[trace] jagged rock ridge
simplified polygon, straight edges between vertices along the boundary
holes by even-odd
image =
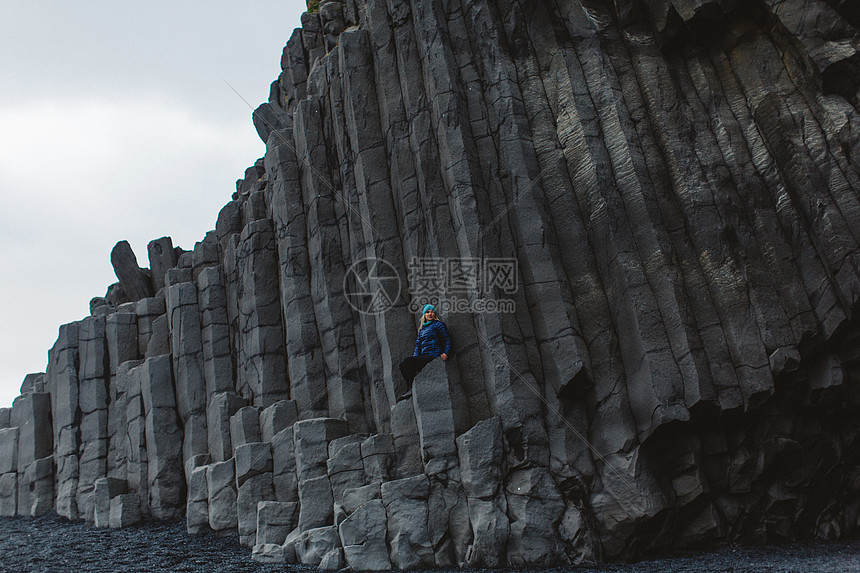
[[[857,381],[860,211],[857,12],[848,1],[486,1],[328,0],[304,17],[284,49],[281,75],[252,119],[268,151],[245,175],[213,231],[186,253],[162,237],[148,246],[149,269],[141,269],[126,243],[110,254],[120,281],[92,303],[92,317],[61,327],[45,373],[28,376],[12,409],[0,414],[0,514],[36,514],[51,510],[104,527],[186,515],[188,532],[236,530],[258,559],[360,569],[581,564],[727,540],[746,542],[855,535],[860,524],[860,385]],[[351,266],[366,259],[386,261],[404,280],[413,259],[516,260],[516,288],[468,293],[469,302],[510,300],[514,312],[453,312],[444,316],[456,344],[449,362],[435,361],[417,378],[411,400],[396,401],[404,389],[396,363],[411,353],[417,322],[404,288],[384,312],[360,312],[346,303],[357,286]]]

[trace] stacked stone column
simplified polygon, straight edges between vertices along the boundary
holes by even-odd
[[[79,404],[78,355],[78,335],[79,323],[71,323],[60,327],[58,340],[49,352],[49,361],[47,371],[47,385],[51,394],[54,440],[56,512],[67,519],[78,519],[80,515],[76,499],[80,470],[78,453],[79,443],[79,426],[81,419],[81,412]]]
[[[151,515],[157,519],[175,519],[184,516],[186,501],[186,491],[183,458],[183,433],[180,425],[174,388],[170,357],[165,355],[146,359],[140,367],[140,390],[145,412],[145,432],[147,459],[147,474],[149,499],[148,508]]]
[[[17,466],[17,514],[38,516],[51,511],[54,506],[53,465],[52,447],[53,443],[50,394],[41,391],[44,385],[44,375],[38,375],[38,380],[31,392],[24,393],[13,402],[10,424],[18,429]]]
[[[90,523],[94,523],[94,487],[96,480],[107,474],[108,441],[108,390],[109,368],[105,332],[105,317],[93,316],[80,322],[78,351],[80,360],[78,373],[80,386],[79,399],[81,413],[80,434],[80,472],[76,496],[78,515]]]
[[[122,365],[139,357],[140,351],[138,332],[138,320],[135,304],[130,303],[116,313],[108,315],[106,319],[105,330],[109,360],[108,440],[109,444],[107,470],[109,476],[122,480],[126,478],[128,458],[127,441],[125,437],[128,422],[127,411],[127,376],[118,376]]]
[[[0,431],[0,516],[13,516],[17,514],[18,504],[18,476],[17,472],[19,431],[19,427],[9,427],[9,409],[5,409],[6,417],[4,426]]]
[[[208,438],[206,416],[207,399],[200,317],[196,285],[192,282],[182,282],[167,286],[167,311],[170,321],[172,361],[175,375],[176,403],[184,428],[183,441],[183,461],[196,455],[208,453]]]

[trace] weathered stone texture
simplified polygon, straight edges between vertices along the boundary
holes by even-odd
[[[80,447],[79,470],[79,479],[77,484],[76,505],[80,516],[90,523],[94,523],[94,485],[97,479],[107,474],[108,442],[109,438],[108,417],[110,362],[107,346],[106,317],[89,317],[80,322],[78,347],[79,363],[78,375],[79,383],[79,404],[82,417],[79,428]]]
[[[279,432],[272,438],[271,445],[273,464],[273,485],[275,492],[275,498],[280,501],[298,501],[298,477],[296,471],[295,446],[293,436],[293,425]]]
[[[0,463],[0,474],[13,471],[18,474],[17,510],[19,515],[39,515],[49,510],[53,505],[53,465],[46,469],[44,460],[52,456],[53,446],[53,436],[51,428],[51,398],[49,393],[39,392],[30,392],[16,398],[11,411],[10,422],[17,431],[17,450],[9,453],[14,465],[5,471]],[[45,469],[52,470],[45,476]],[[0,452],[0,458],[5,457]]]
[[[200,312],[201,340],[203,355],[203,371],[206,387],[206,394],[210,399],[216,393],[234,390],[233,358],[227,313],[227,298],[222,266],[210,266],[201,270],[200,274],[197,278],[198,304]]]
[[[328,476],[323,476],[300,479],[298,486],[298,493],[300,508],[298,528],[302,531],[313,528],[332,525],[334,520],[333,503],[334,503],[331,482]]]
[[[81,419],[81,412],[79,404],[78,353],[78,322],[60,326],[58,339],[49,352],[49,359],[46,375],[51,395],[51,408],[54,437],[54,454],[56,461],[56,509],[58,514],[69,519],[78,519],[79,515],[75,499],[78,484],[79,470],[78,456],[79,440],[79,426]]]
[[[100,528],[106,528],[111,527],[110,523],[111,505],[112,500],[119,495],[125,494],[127,486],[125,480],[114,478],[98,478],[94,485],[94,526]]]
[[[240,542],[244,545],[254,547],[256,540],[257,516],[258,502],[274,500],[274,491],[272,481],[272,471],[262,473],[249,476],[238,486],[237,503],[237,522]],[[239,461],[237,457],[237,479],[238,477]]]
[[[231,419],[237,412],[246,406],[245,400],[231,392],[221,392],[210,396],[207,411],[208,446],[210,455],[214,461],[223,461],[233,456],[232,424]]]
[[[27,375],[13,409],[0,409],[0,513],[36,515],[54,509],[64,517],[118,526],[143,518],[186,518],[189,532],[236,531],[258,561],[353,569],[580,566],[697,545],[850,537],[858,534],[858,309],[860,305],[860,45],[857,14],[846,2],[811,0],[701,0],[585,2],[322,0],[285,42],[280,73],[252,120],[267,150],[243,175],[213,229],[188,252],[163,237],[149,243],[149,270],[140,268],[126,241],[110,253],[119,282],[91,301],[89,318],[61,327],[44,374]],[[450,357],[434,359],[414,380],[409,398],[396,365],[413,350],[424,285],[453,336]]]
[[[363,459],[361,453],[361,438],[352,434],[332,441],[329,445],[329,456],[327,462],[327,473],[330,480],[334,502],[342,502],[346,491],[362,487],[368,483],[365,472]]]
[[[259,426],[260,408],[253,406],[246,406],[238,410],[230,419],[230,434],[234,451],[239,447],[248,443],[259,442],[261,438],[260,425]]]
[[[209,500],[208,467],[209,455],[198,455],[186,461],[185,472],[187,484],[186,521],[186,529],[189,534],[203,533],[210,530],[209,525]]]
[[[127,425],[127,370],[123,370],[123,364],[130,364],[138,359],[140,355],[139,327],[136,309],[139,302],[107,316],[105,326],[105,334],[110,365],[109,370],[110,379],[107,390],[108,410],[108,446],[107,469],[108,475],[124,479],[128,457],[125,436]],[[122,369],[124,375],[119,375]]]
[[[20,389],[20,394],[25,394],[33,392],[45,392],[46,388],[46,378],[45,373],[30,373],[25,376]],[[2,419],[0,419],[0,425],[2,425]]]
[[[325,403],[322,398],[326,396],[324,360],[319,350],[319,339],[311,291],[309,254],[306,240],[307,220],[299,183],[298,162],[290,131],[278,131],[272,137],[273,145],[268,148],[266,156],[266,168],[271,180],[272,192],[272,217],[277,244],[280,267],[279,284],[282,317],[292,317],[284,322],[291,398],[296,401],[297,406],[308,418],[325,415]],[[304,54],[299,41],[298,54]],[[290,43],[283,53],[288,54]],[[295,43],[295,34],[290,42]]]
[[[283,545],[287,536],[297,526],[298,512],[298,504],[294,502],[268,501],[259,501],[257,510],[256,545],[271,544]]]
[[[174,392],[174,383],[169,356],[163,355],[148,359],[142,364],[140,373],[141,395],[145,411],[145,437],[148,475],[148,510],[151,515],[159,519],[171,519],[180,517],[185,511],[185,484],[183,454],[183,435],[177,410],[177,402]]]
[[[456,452],[453,408],[444,361],[437,359],[427,365],[413,384],[413,404],[420,442],[421,453],[425,471],[429,475],[434,475],[456,465]]]
[[[213,531],[233,530],[237,529],[237,501],[235,461],[231,458],[222,462],[215,462],[207,467],[209,525]]]
[[[242,232],[237,249],[237,268],[241,283],[239,302],[239,350],[237,362],[237,386],[242,394],[256,405],[265,407],[288,397],[288,389],[286,377],[286,360],[278,283],[277,249],[271,221],[267,219],[250,221]]]
[[[339,524],[338,530],[346,562],[349,567],[357,571],[381,571],[391,569],[386,541],[387,527],[386,512],[381,500],[371,500],[356,509],[352,514]]]
[[[119,464],[122,469],[115,474],[126,479],[130,491],[137,492],[138,496],[138,508],[141,515],[148,515],[148,458],[146,448],[145,425],[145,410],[141,390],[141,382],[144,372],[143,361],[130,361],[121,365],[115,381],[125,387],[125,431],[116,450],[124,454],[124,463]]]
[[[294,400],[281,400],[262,410],[259,417],[259,422],[262,442],[271,442],[273,437],[278,433],[293,424],[297,420],[298,414],[296,403]]]
[[[164,297],[162,296],[142,299],[136,303],[135,313],[137,317],[138,333],[138,354],[141,358],[147,355],[149,342],[153,335],[155,319],[165,314],[166,310],[166,305]]]
[[[119,241],[111,251],[110,259],[121,288],[127,301],[137,301],[143,298],[150,297],[154,294],[151,272],[147,269],[141,269],[138,265],[136,256],[127,241]]]
[[[138,327],[136,312],[117,312],[107,316],[105,324],[105,334],[110,365],[109,371],[111,376],[115,375],[121,363],[139,358]]]
[[[183,459],[187,460],[191,457],[208,451],[208,435],[206,428],[207,389],[204,374],[204,361],[200,320],[200,313],[197,298],[197,289],[194,283],[184,282],[170,285],[167,289],[167,312],[170,320],[171,346],[176,392],[176,406],[183,422],[186,426],[183,449]],[[198,431],[193,433],[188,431],[188,425]]]
[[[0,474],[13,473],[17,473],[18,462],[19,438],[20,431],[18,427],[13,427],[0,430]]]
[[[12,472],[0,475],[0,516],[5,516],[10,517],[17,515],[18,481],[17,473]]]
[[[122,494],[115,497],[110,500],[109,522],[111,528],[121,528],[133,525],[141,521],[140,502],[137,494]]]
[[[295,450],[296,469],[300,482],[310,478],[326,475],[329,455],[329,445],[331,441],[349,434],[348,424],[342,420],[331,418],[317,418],[297,422],[293,427]]]
[[[427,502],[430,492],[429,479],[424,475],[420,475],[387,482],[382,485],[381,492],[382,500],[387,512],[387,525],[392,565],[403,570],[428,568],[435,566],[434,548],[432,544],[428,527],[428,506]]]
[[[54,460],[51,455],[37,460],[29,465],[23,479],[29,490],[29,507],[19,507],[19,512],[34,516],[40,516],[50,512],[54,509]]]
[[[177,257],[171,237],[162,237],[151,241],[147,244],[147,253],[154,287],[156,291],[165,286],[165,276],[167,271],[177,265]]]
[[[510,531],[507,500],[502,491],[502,465],[504,449],[500,420],[496,418],[491,418],[477,424],[468,431],[457,438],[457,442],[460,464],[460,474],[467,501],[473,537],[472,545],[467,552],[466,561],[470,567],[497,567],[506,564],[505,550]]]

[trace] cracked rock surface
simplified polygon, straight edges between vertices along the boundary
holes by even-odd
[[[123,240],[110,253],[118,282],[91,302],[91,316],[61,326],[45,372],[28,375],[11,409],[0,409],[0,516],[38,516],[50,512],[101,527],[126,527],[148,519],[185,520],[188,533],[235,533],[257,561],[357,569],[587,566],[706,546],[856,538],[860,531],[860,37],[854,4],[833,0],[324,0],[305,14],[283,49],[280,75],[251,119],[267,150],[244,174],[211,230],[188,251],[162,236],[148,245],[148,270]],[[469,305],[440,310],[454,343],[448,361],[434,360],[416,377],[408,398],[397,364],[413,350],[422,295],[411,288],[410,270],[448,272],[432,294]]]

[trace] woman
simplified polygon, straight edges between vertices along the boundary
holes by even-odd
[[[412,356],[405,359],[400,363],[400,369],[407,386],[407,392],[397,400],[402,400],[410,397],[412,385],[415,375],[431,361],[437,357],[447,360],[451,345],[451,339],[446,325],[437,319],[435,308],[432,304],[426,304],[423,310],[421,323]]]

